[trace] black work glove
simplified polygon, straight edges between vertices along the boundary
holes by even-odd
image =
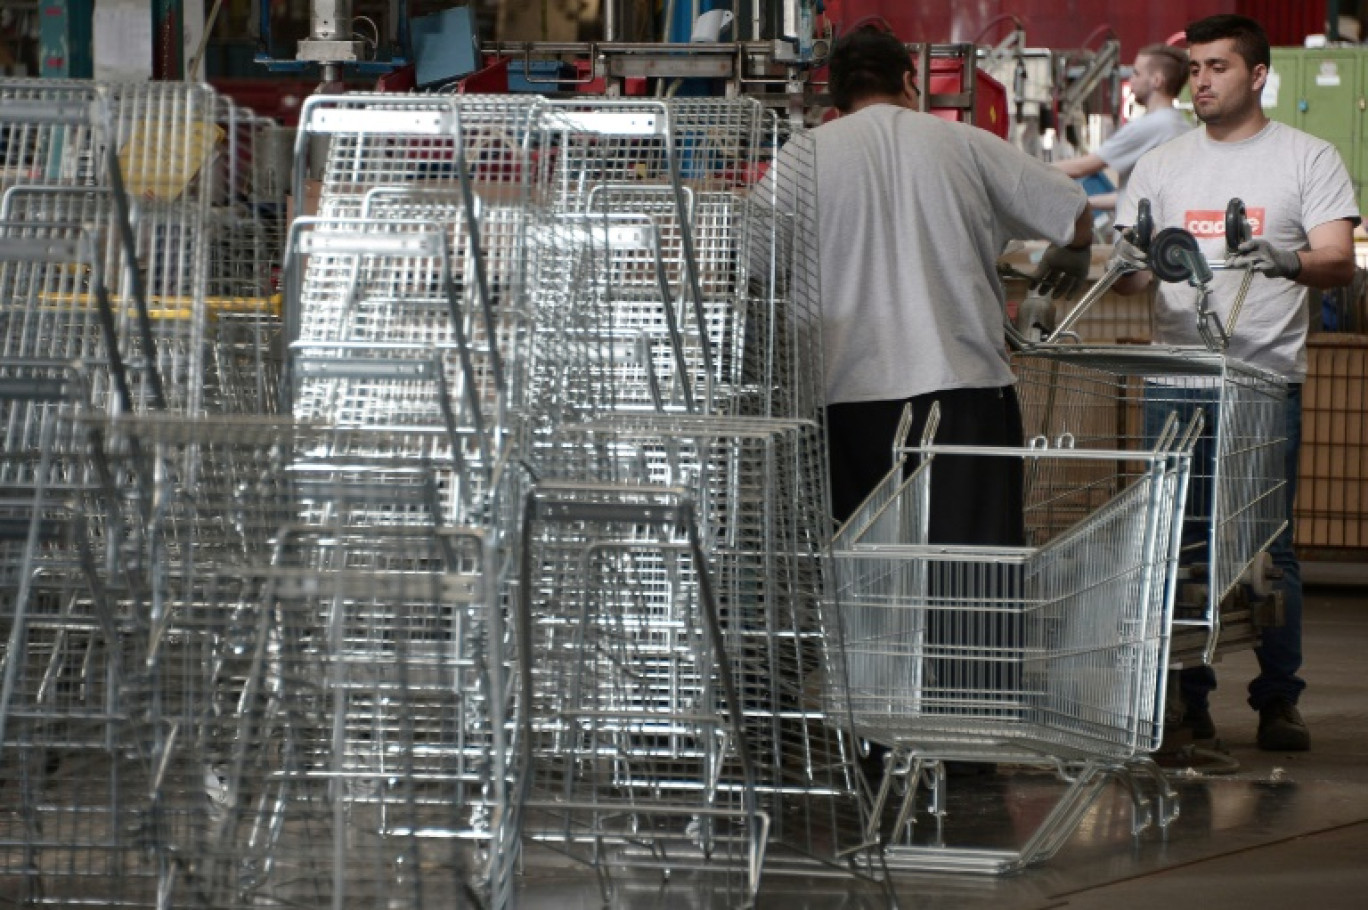
[[[1032,278],[1031,290],[1041,296],[1049,296],[1056,299],[1073,297],[1086,283],[1091,264],[1091,247],[1078,249],[1051,244],[1044,253],[1037,269]]]
[[[1121,266],[1123,274],[1148,269],[1148,253],[1122,236],[1116,239],[1108,266]]]
[[[1241,244],[1235,254],[1227,258],[1225,265],[1235,267],[1247,267],[1266,276],[1295,279],[1301,271],[1301,261],[1296,251],[1279,249],[1266,240],[1250,240]]]

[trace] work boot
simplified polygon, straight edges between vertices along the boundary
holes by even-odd
[[[1296,706],[1285,698],[1277,698],[1260,708],[1260,720],[1257,736],[1257,745],[1261,750],[1287,752],[1309,750],[1309,732]]]
[[[1216,736],[1216,730],[1208,705],[1196,706],[1188,705],[1185,710],[1181,724],[1188,729],[1194,742],[1203,742],[1215,740]]]

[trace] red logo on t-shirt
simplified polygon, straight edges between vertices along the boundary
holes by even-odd
[[[1185,213],[1183,227],[1197,238],[1225,237],[1225,211],[1190,210]],[[1262,236],[1265,219],[1265,208],[1247,208],[1246,215],[1253,236]]]

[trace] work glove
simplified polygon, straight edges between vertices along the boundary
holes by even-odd
[[[1301,271],[1301,261],[1296,251],[1279,249],[1266,240],[1249,240],[1240,245],[1235,254],[1227,258],[1226,265],[1232,267],[1247,267],[1266,276],[1295,279]]]
[[[1091,248],[1074,249],[1051,244],[1045,251],[1031,282],[1031,290],[1041,296],[1049,296],[1056,299],[1073,297],[1087,281],[1091,263]]]
[[[1113,251],[1108,267],[1120,266],[1123,274],[1149,269],[1148,252],[1132,243],[1123,235],[1117,238],[1113,247]]]

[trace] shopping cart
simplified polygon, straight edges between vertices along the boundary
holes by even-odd
[[[1152,819],[1165,826],[1176,813],[1172,790],[1147,755],[1160,745],[1178,533],[1191,454],[1201,419],[1186,426],[1180,439],[1176,418],[1171,418],[1153,448],[1139,451],[1043,446],[1019,449],[923,445],[899,451],[899,461],[833,540],[834,589],[825,618],[833,640],[826,696],[830,713],[847,712],[856,735],[892,748],[870,816],[871,833],[881,832],[889,869],[1002,873],[1049,858],[1065,842],[1100,791],[1114,778],[1128,785],[1135,800],[1137,831]],[[1134,464],[1134,475],[1075,522],[1026,548],[928,545],[926,535],[935,456],[967,454],[1025,460],[1028,474],[1077,476],[1077,465]],[[939,819],[946,809],[946,761],[1003,762],[1055,768],[1069,783],[1064,796],[1017,850],[954,845],[918,837],[912,824],[923,783],[930,793],[929,811]],[[1140,782],[1149,780],[1158,792],[1153,814]]]
[[[74,423],[89,400],[87,377],[66,360],[0,357],[0,425],[5,429],[0,454],[0,794],[0,892],[24,902],[68,898],[117,898],[121,870],[138,846],[120,832],[113,818],[119,732],[122,726],[118,690],[125,658],[117,609],[99,569],[103,557],[98,517],[83,509],[83,495],[96,483],[85,457],[89,444]]]
[[[757,805],[755,771],[742,698],[730,674],[719,603],[687,491],[663,486],[556,481],[532,485],[524,504],[517,611],[523,684],[520,718],[525,743],[520,796],[526,838],[595,866],[608,898],[614,864],[741,874],[731,885],[735,905],[749,904],[758,889],[768,833],[768,818]]]
[[[1018,355],[1014,361],[1027,436],[1070,440],[1083,447],[1144,450],[1153,445],[1165,416],[1174,411],[1184,420],[1200,412],[1208,430],[1196,447],[1182,537],[1184,577],[1178,593],[1172,654],[1174,665],[1210,664],[1219,653],[1257,644],[1259,626],[1277,621],[1253,591],[1267,592],[1264,552],[1286,525],[1283,461],[1285,393],[1282,379],[1223,355],[1201,349],[1154,346],[1065,346]],[[1079,520],[1094,504],[1075,495],[1069,504],[1051,501],[1055,491],[1036,485],[1033,529],[1047,536],[1058,526]],[[1087,486],[1103,499],[1124,479],[1115,471],[1100,471],[1072,483],[1073,490]]]
[[[244,125],[252,117],[205,86],[165,83],[94,83],[81,81],[0,79],[0,187],[4,188],[3,208],[17,219],[92,225],[96,231],[126,359],[137,366],[129,381],[138,407],[171,407],[186,414],[241,406],[242,396],[232,384],[239,374],[216,372],[221,360],[212,356],[218,314],[253,314],[268,324],[276,317],[265,264],[278,252],[266,249],[283,213],[278,205],[271,212],[259,173],[246,167],[263,127]],[[237,255],[249,246],[257,280],[232,286],[224,260]],[[49,306],[94,308],[89,296],[74,294],[46,298]]]
[[[532,198],[548,200],[546,218],[530,235],[531,306],[537,326],[527,460],[535,476],[549,483],[608,485],[625,497],[683,487],[691,499],[720,618],[725,667],[715,669],[736,688],[754,772],[748,778],[738,755],[725,756],[712,776],[731,800],[752,789],[770,830],[765,869],[812,869],[814,860],[847,869],[845,851],[869,846],[862,836],[851,745],[817,700],[824,645],[817,614],[826,537],[819,374],[797,365],[821,363],[813,264],[793,256],[792,214],[777,217],[771,199],[744,191],[762,157],[773,154],[778,126],[750,102],[652,102],[548,104],[533,123],[532,148],[553,165]],[[593,615],[616,615],[615,597],[635,605],[633,621],[613,629],[626,666],[645,664],[681,610],[673,587],[659,584],[686,543],[678,528],[651,548],[636,547],[631,565],[607,592],[556,588],[560,599],[581,598]],[[712,855],[661,825],[620,843],[612,862],[733,872],[741,854]],[[713,683],[676,673],[671,684],[652,685],[631,704],[641,723],[694,711]],[[564,604],[534,590],[532,635],[551,635]],[[809,146],[801,134],[781,167],[811,182]],[[542,531],[542,546],[584,547],[583,533],[553,524]],[[555,674],[532,693],[537,706],[554,705],[567,689]],[[571,760],[559,742],[532,764],[536,775]],[[629,528],[621,524],[597,531],[603,545],[635,546]],[[662,790],[676,800],[697,800],[680,770]],[[678,763],[708,761],[696,743],[669,756]],[[545,811],[529,814],[526,834],[541,839]],[[638,749],[622,760],[649,762],[649,750]],[[579,855],[601,868],[605,862],[584,850]],[[707,667],[716,653],[692,656]]]
[[[137,849],[126,880],[110,890],[132,906],[153,906],[156,899],[197,906],[243,907],[281,901],[330,905],[381,898],[422,908],[427,893],[463,894],[474,904],[508,905],[517,850],[516,815],[509,807],[505,635],[500,601],[498,535],[487,528],[444,525],[433,497],[435,468],[382,453],[407,448],[402,433],[389,445],[374,428],[365,435],[371,456],[332,457],[333,452],[360,451],[347,434],[287,419],[150,415],[91,420],[102,443],[95,456],[117,489],[106,513],[121,517],[123,572],[144,577],[120,626],[123,664],[117,703],[120,722],[108,766],[118,776],[106,797],[113,830]],[[45,887],[70,887],[58,870]]]

